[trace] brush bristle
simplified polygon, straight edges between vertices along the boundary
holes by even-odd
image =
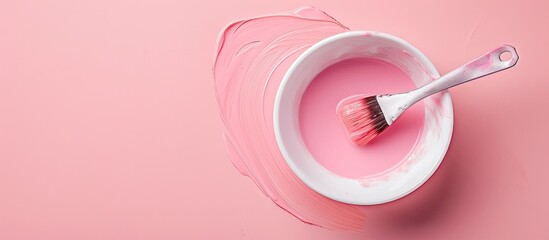
[[[338,108],[338,113],[352,141],[359,145],[363,145],[367,143],[384,130],[388,125],[381,109],[378,103],[376,96],[369,96],[371,97],[362,98],[351,102]]]

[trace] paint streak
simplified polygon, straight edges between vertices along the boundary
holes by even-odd
[[[292,62],[307,48],[322,39],[349,29],[325,13],[315,8],[307,7],[291,13],[266,16],[236,22],[231,24],[222,31],[218,40],[218,49],[214,67],[215,87],[222,120],[226,128],[224,136],[231,161],[242,174],[250,177],[268,197],[279,206],[306,223],[333,229],[359,230],[364,228],[367,219],[361,207],[342,203],[324,197],[310,189],[295,176],[279,152],[273,129],[272,113],[276,92],[284,74]]]

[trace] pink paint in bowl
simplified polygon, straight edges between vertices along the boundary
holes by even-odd
[[[335,35],[325,39],[312,46],[293,62],[283,79],[276,96],[274,111],[274,125],[277,142],[284,158],[296,175],[307,185],[321,194],[335,200],[351,204],[368,205],[384,203],[403,197],[419,187],[432,175],[442,161],[450,142],[453,124],[453,111],[449,92],[444,92],[425,99],[411,108],[391,127],[366,146],[355,146],[348,138],[336,114],[337,104],[346,97],[358,94],[372,95],[410,90],[427,83],[437,77],[438,73],[430,61],[417,49],[402,39],[383,33],[353,31]]]
[[[382,134],[365,146],[360,146],[350,142],[347,134],[334,110],[341,101],[348,96],[352,96],[349,100],[359,97],[369,96],[383,93],[400,92],[415,88],[413,81],[399,68],[387,62],[366,58],[357,58],[341,61],[327,68],[314,78],[303,95],[301,100],[299,116],[301,135],[307,148],[318,163],[335,174],[349,178],[362,178],[380,174],[394,167],[406,158],[415,145],[421,131],[424,119],[423,112],[423,106],[421,102],[413,106],[405,112],[400,120],[396,122]]]

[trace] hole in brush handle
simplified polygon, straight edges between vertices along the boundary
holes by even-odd
[[[503,69],[505,69],[514,66],[517,62],[519,57],[514,47],[506,44],[495,50],[500,52],[498,53],[497,54],[497,58],[500,62],[504,64]]]
[[[503,52],[499,54],[499,57],[500,61],[505,62],[507,62],[511,60],[513,56],[511,52],[506,50],[506,51]]]

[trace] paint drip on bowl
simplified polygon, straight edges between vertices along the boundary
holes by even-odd
[[[266,16],[235,22],[226,27],[219,36],[217,54],[214,67],[215,88],[222,120],[225,126],[224,138],[232,163],[242,174],[251,178],[265,194],[279,206],[306,223],[328,228],[354,230],[363,229],[366,222],[365,213],[361,207],[338,202],[325,197],[309,188],[297,178],[286,163],[277,146],[273,128],[273,108],[276,93],[284,74],[294,60],[306,49],[324,38],[350,30],[318,8],[306,7],[293,12]]]

